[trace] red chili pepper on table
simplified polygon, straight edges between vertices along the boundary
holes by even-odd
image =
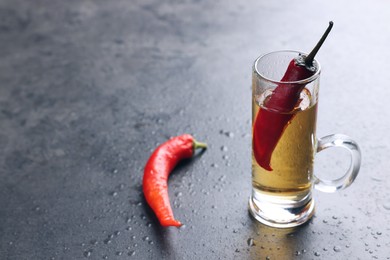
[[[147,202],[155,213],[161,225],[166,227],[169,226],[181,226],[181,223],[174,218],[168,195],[168,184],[167,186],[168,177],[179,161],[185,158],[189,158],[193,156],[196,149],[200,148],[204,149],[207,148],[207,144],[198,142],[189,134],[185,134],[180,136],[174,137],[162,144],[153,152],[145,166],[143,180],[143,192]]]
[[[281,84],[277,86],[270,97],[263,105],[267,109],[261,109],[257,115],[253,127],[253,151],[255,159],[260,166],[269,171],[273,171],[270,164],[272,154],[278,142],[287,126],[289,121],[293,118],[294,114],[290,113],[300,101],[300,94],[305,86],[304,84],[292,84]],[[299,81],[310,77],[316,72],[316,68],[313,64],[314,57],[325,40],[333,26],[333,22],[329,22],[329,26],[320,40],[308,56],[301,55],[291,61],[281,81],[282,82],[290,82]]]

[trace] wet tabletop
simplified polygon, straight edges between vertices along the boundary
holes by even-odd
[[[81,1],[23,0],[0,0],[0,259],[312,259],[390,259],[390,181],[388,177],[390,166],[390,84],[389,63],[390,21],[388,1],[219,1],[190,0],[186,1],[119,1],[87,0]],[[317,205],[315,217],[306,225],[294,230],[273,229],[259,224],[248,215],[247,205],[251,184],[251,69],[253,61],[262,53],[283,49],[309,51],[325,29],[330,19],[334,21],[335,27],[317,57],[322,66],[317,132],[319,136],[335,133],[349,134],[360,144],[363,156],[361,172],[352,187],[335,194],[314,193]],[[154,147],[168,138],[183,133],[192,133],[196,138],[209,144],[208,151],[179,165],[169,180],[169,192],[175,216],[185,224],[180,228],[161,228],[143,198],[141,184],[144,165]],[[348,154],[337,149],[321,153],[316,159],[316,175],[335,179],[348,167]]]

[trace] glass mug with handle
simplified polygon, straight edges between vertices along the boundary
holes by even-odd
[[[263,55],[256,60],[253,67],[252,100],[252,191],[249,201],[249,210],[253,217],[262,223],[273,227],[286,228],[300,225],[308,221],[314,213],[314,202],[312,195],[312,188],[325,192],[333,192],[348,187],[355,179],[360,169],[361,155],[359,147],[356,142],[346,135],[338,134],[331,135],[318,139],[316,137],[316,120],[321,67],[318,61],[314,60],[315,70],[311,76],[295,82],[280,81],[288,68],[290,61],[305,54],[295,51],[277,51]],[[351,156],[351,165],[343,177],[333,180],[322,180],[313,174],[314,157],[316,153],[331,147],[339,147],[347,149]],[[290,105],[292,109],[287,110],[282,106],[278,107],[277,103],[282,104],[285,91],[295,91],[296,99]],[[266,105],[273,101],[272,107]],[[286,94],[291,96],[292,92]]]

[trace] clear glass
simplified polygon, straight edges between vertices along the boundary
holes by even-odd
[[[300,225],[308,221],[314,213],[314,201],[312,197],[312,187],[325,192],[334,192],[349,186],[357,176],[360,166],[361,155],[358,145],[348,136],[339,134],[331,135],[320,139],[316,139],[316,120],[321,67],[318,61],[314,61],[316,70],[307,77],[299,81],[291,82],[281,81],[291,61],[303,53],[294,51],[279,51],[266,54],[256,60],[253,67],[252,104],[252,191],[249,201],[249,210],[255,219],[267,225],[274,227],[286,228]],[[344,176],[335,180],[322,180],[316,177],[313,172],[314,157],[316,153],[331,147],[341,147],[347,149],[351,155],[351,166]],[[291,109],[286,110],[286,107],[271,106],[269,102],[280,103],[274,99],[284,91],[291,91],[293,87],[295,95],[290,103]]]

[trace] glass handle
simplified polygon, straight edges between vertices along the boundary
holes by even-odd
[[[348,136],[341,134],[335,134],[326,136],[318,140],[317,147],[317,153],[329,148],[334,147],[339,147],[344,148],[350,152],[351,158],[351,163],[346,173],[341,177],[337,179],[333,180],[322,180],[315,176],[314,177],[314,185],[315,189],[325,192],[332,193],[345,188],[349,186],[353,182],[357,175],[359,171],[361,162],[361,153],[358,144],[352,139]]]

